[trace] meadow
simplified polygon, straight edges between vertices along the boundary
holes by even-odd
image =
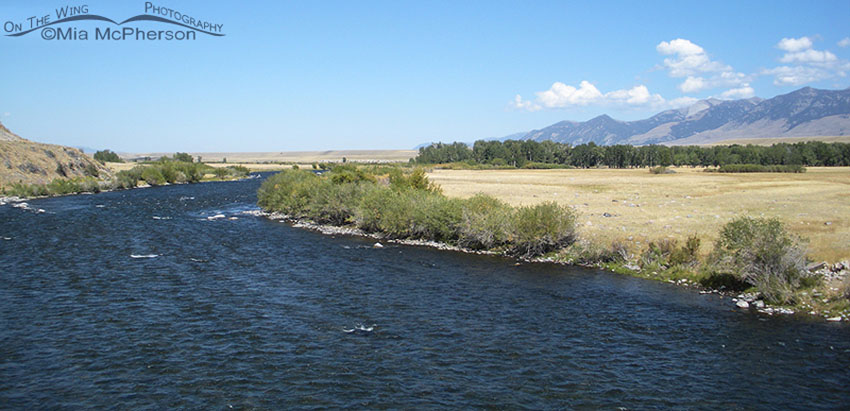
[[[514,206],[535,204],[550,201],[573,207],[578,211],[579,235],[601,244],[619,241],[636,251],[644,248],[647,242],[667,238],[683,241],[689,236],[695,234],[702,239],[701,254],[708,254],[721,226],[738,216],[774,217],[786,224],[790,231],[809,240],[809,255],[811,259],[835,262],[850,259],[850,167],[808,167],[806,173],[707,173],[701,168],[673,168],[674,174],[650,174],[645,168],[629,169],[485,170],[431,170],[428,174],[429,179],[440,186],[447,196],[465,198],[481,193],[489,194]]]

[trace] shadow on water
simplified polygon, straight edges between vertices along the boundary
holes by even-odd
[[[518,265],[507,259],[393,245],[374,250],[369,239],[326,236],[240,213],[255,208],[258,179],[229,183],[209,183],[36,200],[29,202],[47,213],[36,214],[5,206],[0,211],[0,255],[0,402],[7,408],[101,407],[284,408],[345,407],[394,408],[449,407],[561,408],[565,407],[694,408],[841,408],[850,402],[850,327],[790,317],[769,317],[733,310],[730,301],[664,284],[591,270],[540,264]]]

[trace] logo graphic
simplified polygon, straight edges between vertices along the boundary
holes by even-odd
[[[89,30],[73,26],[74,22],[92,21],[112,24],[104,27],[95,27],[93,40],[196,40],[198,33],[216,37],[226,36],[222,31],[223,24],[211,22],[170,8],[155,5],[151,2],[145,2],[144,14],[137,15],[119,22],[97,14],[90,14],[88,5],[74,6],[67,6],[55,9],[55,19],[53,14],[29,17],[23,22],[6,21],[2,26],[6,37],[21,37],[40,30],[41,38],[45,40],[90,40]],[[154,30],[141,28],[130,23],[151,22],[181,27],[184,29]]]

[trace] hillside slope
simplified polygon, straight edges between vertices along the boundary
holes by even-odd
[[[111,177],[111,171],[77,149],[65,146],[32,142],[22,138],[13,133],[0,123],[0,188],[16,183],[37,184],[45,184],[57,178],[100,177]]]

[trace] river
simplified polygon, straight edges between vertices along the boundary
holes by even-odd
[[[258,180],[173,186],[33,200],[29,204],[46,212],[0,206],[0,409],[62,408],[372,408],[636,408],[829,409],[850,407],[850,326],[791,316],[768,316],[736,309],[728,298],[600,271],[543,264],[516,264],[509,259],[390,244],[374,249],[370,239],[327,236],[241,213],[255,208]]]

